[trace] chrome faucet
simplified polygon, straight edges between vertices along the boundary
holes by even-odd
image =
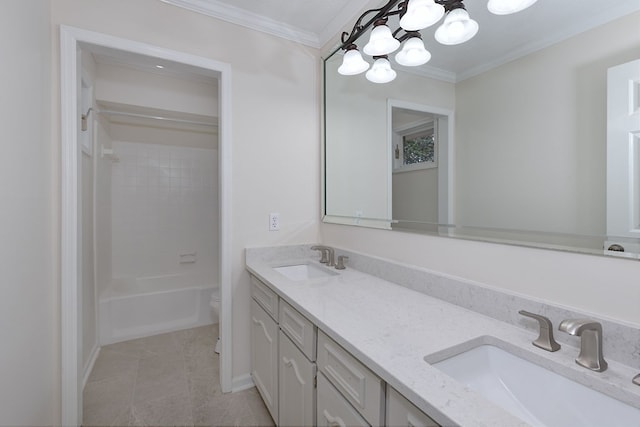
[[[321,245],[311,246],[311,250],[317,250],[321,252],[322,256],[320,260],[321,263],[325,263],[329,266],[335,266],[335,252],[333,248],[327,246]]]
[[[575,359],[576,363],[584,367],[598,372],[602,372],[606,370],[608,365],[603,356],[602,324],[589,319],[568,319],[561,322],[559,326],[559,330],[575,336],[581,336],[581,348],[578,357]]]
[[[555,340],[553,336],[553,330],[551,321],[547,317],[529,312],[521,309],[518,313],[524,316],[532,318],[538,321],[539,325],[539,337],[531,343],[535,346],[548,351],[554,352],[560,349],[561,347]]]
[[[345,262],[349,260],[349,257],[344,255],[341,255],[337,257],[337,260],[335,268],[339,270],[343,270],[346,268],[344,264]]]

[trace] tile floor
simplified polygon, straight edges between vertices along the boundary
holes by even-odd
[[[101,351],[84,389],[83,426],[273,426],[273,421],[255,388],[231,394],[222,394],[219,382],[219,356],[213,351],[217,335],[217,324],[118,343],[102,347]]]

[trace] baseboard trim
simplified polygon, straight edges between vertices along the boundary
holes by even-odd
[[[101,347],[97,345],[95,345],[92,350],[91,355],[91,356],[88,363],[85,367],[83,375],[83,384],[82,382],[83,390],[85,386],[92,371],[95,363],[97,359],[100,352]]]
[[[251,375],[248,373],[240,376],[233,377],[232,382],[232,392],[236,392],[246,390],[255,386],[254,385]]]

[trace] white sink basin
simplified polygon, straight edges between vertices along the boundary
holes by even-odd
[[[479,393],[489,400],[505,409],[533,426],[584,427],[640,426],[640,409],[635,408],[514,355],[498,347],[491,345],[481,345],[431,365]]]
[[[312,264],[304,264],[290,265],[277,267],[273,267],[274,270],[291,280],[298,281],[314,279],[333,276],[339,274],[323,267]]]

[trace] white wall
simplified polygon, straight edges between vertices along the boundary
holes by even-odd
[[[216,117],[218,116],[218,97],[217,84],[213,84],[202,77],[201,80],[180,78],[174,76],[148,72],[121,65],[100,63],[98,67],[96,96],[98,100],[173,111]]]
[[[81,312],[82,324],[82,355],[83,371],[86,377],[88,375],[92,356],[98,345],[97,330],[96,275],[94,227],[95,168],[95,148],[94,131],[96,114],[92,111],[88,117],[86,130],[79,130],[78,141],[91,148],[81,152],[80,160],[81,164],[81,177],[80,181],[81,191],[81,201],[82,242],[81,246],[82,260],[81,272],[82,272],[81,288],[82,308]],[[94,97],[96,66],[91,55],[81,54],[83,90],[81,88],[81,110],[84,114],[90,106],[95,110],[96,106]]]
[[[606,69],[637,58],[640,54],[640,13],[635,13],[457,84],[456,89],[456,224],[580,234],[605,235],[606,181]]]
[[[250,299],[248,275],[244,269],[244,247],[310,242],[318,240],[320,171],[319,114],[319,54],[317,50],[152,0],[109,0],[56,0],[52,13],[54,48],[54,83],[58,86],[58,24],[64,24],[135,40],[210,58],[231,64],[232,70],[233,148],[232,213],[233,349],[233,375],[238,378],[249,372],[249,303]],[[268,232],[268,212],[279,212],[281,216],[281,231]]]
[[[112,281],[112,218],[111,211],[112,207],[111,196],[112,164],[111,157],[107,156],[103,157],[99,154],[102,147],[112,149],[111,126],[107,119],[97,114],[94,123],[97,128],[96,141],[96,170],[95,203],[96,213],[95,217],[96,247],[96,289],[99,296]]]
[[[82,250],[82,278],[81,282],[82,314],[82,356],[83,370],[87,369],[91,355],[97,343],[96,310],[96,296],[94,252],[94,211],[93,200],[94,194],[93,157],[83,153],[81,157],[81,171],[82,177],[81,184]]]
[[[482,284],[607,317],[640,326],[640,309],[638,311],[640,262],[605,257],[497,244],[401,232],[327,224],[322,224],[322,240],[325,244],[378,256],[476,281]]]
[[[327,64],[327,87],[326,102],[329,106],[326,110],[326,139],[329,143],[326,152],[326,161],[329,166],[326,176],[327,197],[326,202],[326,211],[328,215],[355,216],[358,211],[365,218],[387,219],[389,209],[389,176],[391,164],[391,153],[388,148],[387,131],[388,99],[398,99],[446,109],[453,109],[455,102],[454,85],[404,72],[395,80],[386,84],[374,84],[368,81],[363,74],[352,76],[342,76],[336,71],[342,60],[342,55],[335,55]]]
[[[52,425],[59,422],[59,299],[58,240],[59,208],[57,204],[59,151],[52,142],[51,79],[51,36],[49,23],[50,5],[49,1],[3,0],[0,5],[0,52],[5,61],[0,70],[0,80],[4,83],[0,100],[0,144],[3,154],[0,158],[0,192],[2,199],[0,238],[0,269],[2,276],[0,291],[0,423],[4,425]]]
[[[416,221],[438,223],[438,168],[430,168],[393,174],[392,178],[393,220]]]
[[[211,284],[216,283],[218,271],[218,235],[217,150],[177,146],[179,139],[174,146],[113,140],[113,149],[120,160],[112,165],[112,272],[113,278],[144,277],[177,274],[187,274],[209,279]],[[180,254],[196,253],[195,258],[189,257],[183,258],[196,263],[181,263]]]

